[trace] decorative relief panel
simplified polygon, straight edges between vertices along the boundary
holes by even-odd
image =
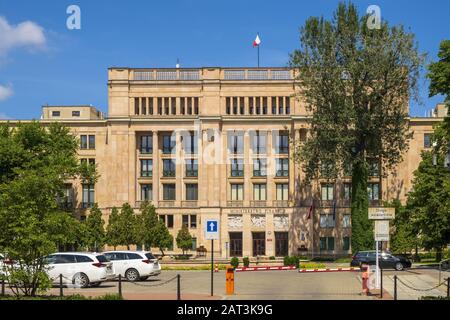
[[[273,220],[275,230],[276,229],[288,229],[289,225],[289,220],[288,215],[274,215]]]
[[[266,217],[263,215],[252,215],[251,218],[252,226],[258,228],[265,228],[266,224]]]
[[[243,220],[242,215],[228,215],[228,228],[233,229],[239,229],[243,227]]]

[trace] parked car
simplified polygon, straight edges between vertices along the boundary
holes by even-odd
[[[103,254],[113,263],[116,274],[125,277],[129,281],[137,281],[139,280],[144,281],[150,276],[156,276],[161,273],[161,269],[159,261],[151,252],[141,251],[108,251]]]
[[[385,251],[379,253],[379,264],[380,268],[385,269],[394,269],[398,271],[404,270],[406,268],[410,268],[412,264],[410,260],[404,257],[400,256],[395,256],[389,252]],[[361,264],[376,265],[376,251],[360,251],[355,254],[352,258],[350,265],[353,267],[357,266],[361,266]]]
[[[446,259],[448,260],[444,260],[440,262],[440,269],[443,270],[449,270],[450,268],[450,259]]]
[[[63,277],[63,284],[73,284],[81,286],[83,288],[90,286],[99,286],[102,282],[114,279],[116,275],[114,271],[113,265],[103,254],[93,253],[67,252],[69,253],[56,253],[45,257],[45,261],[48,267],[48,274],[54,283],[59,283],[60,273]]]

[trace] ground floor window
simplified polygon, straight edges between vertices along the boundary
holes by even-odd
[[[279,257],[289,256],[288,255],[288,242],[289,244],[288,237],[288,232],[275,232],[275,255]]]
[[[197,248],[197,238],[193,237],[195,238],[192,238],[192,249],[194,252]]]
[[[343,237],[343,250],[346,251],[350,250],[350,237]]]
[[[265,254],[265,244],[266,240],[265,237],[265,232],[254,232],[252,233],[253,245],[253,256],[264,256]]]
[[[230,256],[233,257],[242,257],[242,232],[231,232],[229,233],[230,241]]]
[[[335,248],[335,238],[333,237],[320,237],[320,250],[323,251],[333,251]]]

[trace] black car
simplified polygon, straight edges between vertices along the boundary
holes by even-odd
[[[404,270],[406,268],[410,268],[412,264],[410,260],[404,257],[400,256],[396,256],[388,252],[380,252],[379,255],[379,264],[380,268],[385,269],[394,269],[398,271]],[[357,267],[363,264],[374,265],[376,264],[376,251],[358,251],[352,258],[350,265],[353,267]]]

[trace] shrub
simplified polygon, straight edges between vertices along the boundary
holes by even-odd
[[[190,256],[188,255],[177,255],[179,256],[175,256],[175,260],[189,260]]]
[[[243,263],[244,267],[249,267],[250,261],[248,257],[244,257],[243,259]]]
[[[299,268],[300,262],[300,258],[297,256],[287,256],[285,257],[284,258],[284,266],[296,266],[294,267]]]
[[[270,255],[269,260],[276,260],[276,257],[275,256],[271,256]]]
[[[239,265],[239,259],[237,257],[233,257],[230,262],[231,266],[234,266],[232,267],[237,268]]]

